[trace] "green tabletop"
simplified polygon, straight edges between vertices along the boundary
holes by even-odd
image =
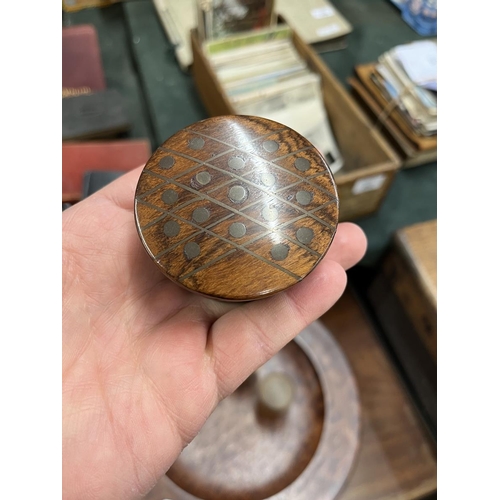
[[[127,101],[133,122],[129,137],[148,137],[154,149],[175,132],[189,124],[208,116],[196,92],[192,76],[181,71],[174,56],[173,48],[165,35],[151,0],[132,0],[101,9],[87,9],[79,12],[63,15],[63,25],[90,23],[94,25],[98,31],[108,87],[116,88],[122,92]],[[395,45],[422,38],[401,19],[400,11],[387,0],[335,0],[334,5],[353,26],[353,32],[347,36],[348,47],[339,51],[320,54],[327,65],[347,87],[346,79],[352,75],[354,64],[374,61],[381,54]],[[437,208],[436,163],[398,172],[396,178],[379,211],[375,214],[355,221],[365,230],[370,246],[362,265],[373,267],[387,247],[392,235],[397,229],[413,223],[436,218]]]

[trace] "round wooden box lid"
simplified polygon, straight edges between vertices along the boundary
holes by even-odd
[[[162,272],[169,278],[192,291],[224,300],[243,301],[266,297],[294,285],[310,273],[326,253],[334,237],[338,221],[338,200],[336,186],[326,161],[318,150],[301,135],[283,125],[266,119],[246,116],[223,116],[200,121],[176,133],[157,149],[145,166],[138,183],[135,198],[135,218],[140,237],[147,251]]]
[[[221,402],[192,443],[188,445],[168,472],[148,495],[146,500],[260,500],[264,499],[333,500],[346,480],[356,454],[359,438],[360,414],[356,383],[346,359],[329,331],[320,322],[315,322],[258,370],[233,394]],[[290,402],[277,413],[263,404],[262,384],[274,377],[287,377],[293,389]],[[272,400],[286,401],[290,393],[285,389],[285,396],[280,395]],[[282,380],[274,386],[279,387]]]

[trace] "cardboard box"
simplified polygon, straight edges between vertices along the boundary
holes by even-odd
[[[312,70],[321,75],[324,100],[331,126],[344,159],[344,167],[334,176],[339,194],[341,221],[351,220],[375,212],[379,207],[393,181],[395,175],[400,166],[400,160],[378,130],[374,129],[368,118],[353,98],[331,72],[316,53],[294,32],[293,39],[297,51],[305,59]],[[217,79],[204,53],[196,31],[190,32],[193,51],[193,62],[192,71],[198,92],[210,116],[237,114]]]

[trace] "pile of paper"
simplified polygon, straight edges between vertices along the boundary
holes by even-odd
[[[421,135],[433,135],[437,133],[437,46],[435,42],[426,40],[398,46],[387,52],[380,57],[373,76],[374,81],[390,102],[396,102],[401,114],[415,132]]]
[[[214,39],[253,29],[276,26],[279,16],[307,43],[313,44],[316,51],[323,52],[347,47],[346,35],[352,31],[352,26],[328,0],[152,0],[167,37],[174,46],[177,59],[182,69],[187,70],[193,59],[190,38],[191,30],[197,28],[198,36],[203,40]]]
[[[291,38],[291,30],[287,26],[255,31],[204,43],[205,53],[222,87],[235,110],[238,114],[264,117],[281,123],[299,132],[321,151],[327,160],[333,173],[337,172],[342,166],[343,161],[331,129],[323,101],[320,76],[310,70],[295,48]]]
[[[271,26],[276,24],[276,18],[274,10],[274,0],[197,0],[198,8],[198,30],[202,39],[209,40],[229,36],[238,33]]]
[[[381,55],[377,62],[356,66],[356,78],[350,81],[355,92],[374,113],[376,125],[384,128],[403,156],[403,166],[413,166],[436,160],[437,149],[437,43],[431,40],[425,40],[397,46]]]
[[[324,52],[330,50],[336,50],[347,47],[346,35],[352,31],[352,26],[332,4],[329,0],[275,0],[275,10],[294,31],[308,44],[314,44],[315,51]]]

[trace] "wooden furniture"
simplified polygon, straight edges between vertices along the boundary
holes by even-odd
[[[63,0],[62,3],[63,10],[67,12],[75,12],[80,10],[89,8],[94,7],[100,7],[98,8],[106,7],[115,3],[122,1],[123,0]]]
[[[421,420],[412,400],[407,393],[379,340],[371,324],[353,295],[348,291],[340,300],[321,320],[332,333],[345,354],[355,377],[360,399],[362,419],[359,452],[349,478],[336,500],[418,500],[434,496],[437,486],[436,446]]]
[[[333,405],[330,409],[343,423],[331,439],[325,433],[326,426],[318,435],[317,423],[322,411],[328,412],[329,398],[322,405],[317,380],[310,363],[300,351],[302,344],[292,342],[228,398],[220,404],[199,435],[185,451],[178,462],[147,496],[145,500],[183,500],[241,498],[255,499],[374,500],[418,500],[430,498],[436,493],[436,449],[372,327],[349,288],[338,303],[319,320],[336,348],[324,349],[323,329],[312,330],[310,338],[313,343],[321,338],[316,350],[332,368]],[[256,397],[254,389],[258,379],[285,366],[293,373],[299,389],[293,404],[301,403],[287,413],[288,421],[259,421],[254,404]],[[301,478],[310,474],[315,455],[312,451],[318,442],[326,448],[326,452],[339,458],[338,449],[352,450],[351,445],[357,434],[359,439],[355,459],[344,451],[343,473],[333,466],[326,476],[304,482]],[[295,476],[295,486],[306,485],[308,495],[293,494],[285,487]],[[280,470],[281,481],[271,482],[257,493],[256,484],[262,483]],[[309,445],[300,455],[303,460],[295,460],[297,445],[306,435]],[[357,414],[360,419],[359,431],[352,425]],[[359,402],[360,414],[355,413],[354,399]],[[320,490],[326,480],[330,485],[330,490]],[[286,427],[289,432],[287,438],[283,432]],[[245,497],[245,484],[250,485]],[[345,469],[350,469],[348,476],[344,476]],[[346,410],[352,416],[346,419]],[[296,411],[293,419],[290,411]]]
[[[146,499],[151,500],[170,498],[177,500],[226,500],[281,499],[308,500],[334,499],[346,480],[355,458],[359,437],[359,405],[355,380],[342,352],[328,330],[318,322],[311,325],[268,362],[260,368],[233,394],[220,403],[199,434],[183,452],[165,476]],[[292,400],[286,409],[274,414],[262,408],[259,391],[263,382],[277,375],[286,375],[293,385]]]
[[[295,131],[267,119],[241,116],[215,117],[198,122],[176,133],[159,148],[147,163],[138,182],[135,199],[136,223],[141,240],[152,259],[166,276],[189,290],[225,300],[241,301],[259,299],[276,293],[296,284],[311,272],[323,257],[333,240],[338,221],[338,200],[336,187],[326,161],[312,144]]]
[[[393,288],[415,326],[421,340],[435,361],[437,361],[437,221],[433,220],[401,229],[396,233],[394,248],[385,262],[384,267],[384,273],[390,277]]]
[[[395,174],[399,167],[399,161],[395,153],[382,136],[373,126],[357,104],[315,52],[295,33],[293,39],[296,49],[312,70],[321,76],[325,107],[328,113],[331,126],[345,161],[344,166],[335,176],[341,205],[340,220],[349,220],[375,212],[378,208],[392,183]],[[193,51],[193,64],[192,71],[198,92],[210,116],[237,114],[222,88],[204,53],[195,30],[191,36]]]
[[[397,356],[403,371],[416,395],[434,434],[437,426],[437,377],[436,373],[437,359],[437,220],[432,220],[404,228],[396,232],[392,247],[383,261],[382,268],[370,287],[368,296],[386,336]]]

